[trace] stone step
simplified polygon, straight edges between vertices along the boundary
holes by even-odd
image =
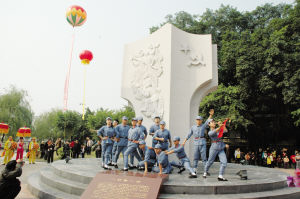
[[[176,194],[228,194],[247,193],[267,191],[281,189],[286,187],[287,185],[286,181],[279,181],[266,183],[266,182],[261,183],[253,181],[248,181],[240,180],[241,182],[237,181],[219,182],[217,180],[217,174],[216,176],[212,176],[208,179],[203,180],[201,176],[195,179],[186,179],[191,181],[187,184],[182,182],[179,177],[176,177],[176,180],[169,178],[169,180],[162,185],[161,189],[161,193]],[[202,182],[203,183],[199,183],[199,181]],[[183,179],[184,177],[180,178]]]
[[[293,188],[287,187],[281,189],[269,191],[259,192],[250,193],[234,194],[218,194],[214,195],[196,194],[160,194],[158,198],[161,199],[299,199],[300,197],[300,188]]]
[[[69,194],[72,194],[80,196],[84,191],[88,184],[84,184],[77,181],[72,181],[63,177],[63,176],[56,175],[54,172],[54,169],[51,167],[47,167],[40,170],[40,176],[41,182],[42,182],[47,185],[54,188]]]
[[[66,164],[63,160],[53,162],[51,165],[55,174],[69,180],[79,182],[85,184],[89,184],[97,173],[100,171],[101,165],[100,167],[101,164],[99,159],[93,159],[93,162],[88,159],[85,160],[87,161],[83,164],[85,165],[79,163],[83,160],[79,159],[74,159],[76,160],[71,160],[70,163]]]
[[[28,177],[28,188],[31,193],[36,197],[42,199],[80,199],[80,197],[76,195],[70,194],[64,192],[49,186],[41,182],[41,177],[40,172],[35,172],[37,173],[34,173]]]
[[[161,193],[176,194],[229,194],[259,192],[280,189],[286,187],[286,174],[272,169],[249,166],[244,166],[232,164],[229,164],[226,174],[229,180],[228,182],[217,182],[218,166],[217,162],[215,168],[211,169],[211,174],[213,174],[206,179],[202,179],[201,172],[196,179],[188,179],[188,172],[178,175],[175,169],[173,174],[169,175],[169,180],[162,185]],[[71,181],[81,182],[82,183],[88,185],[89,183],[98,172],[103,171],[100,160],[91,159],[87,160],[77,159],[72,161],[70,165],[62,161],[56,161],[51,165],[56,175]],[[245,181],[240,179],[235,173],[242,168],[248,170],[249,179]]]

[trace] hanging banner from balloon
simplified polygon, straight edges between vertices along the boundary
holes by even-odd
[[[84,121],[85,117],[85,96],[86,80],[86,72],[87,68],[86,64],[87,66],[93,58],[93,56],[92,52],[88,50],[85,50],[81,52],[79,56],[80,59],[82,64],[84,64],[84,89],[83,93],[82,114],[82,118]]]
[[[82,7],[76,5],[72,5],[74,6],[69,7],[66,13],[66,18],[70,25],[71,24],[73,27],[73,34],[72,39],[70,56],[68,69],[65,81],[64,92],[64,110],[67,110],[68,100],[68,92],[70,79],[70,75],[72,59],[73,50],[75,37],[75,27],[83,25],[86,21],[87,17],[87,13],[86,12]]]

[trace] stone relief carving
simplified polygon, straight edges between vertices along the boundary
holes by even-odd
[[[201,66],[205,67],[206,65],[204,61],[204,58],[202,53],[200,56],[196,53],[190,49],[188,45],[181,45],[180,50],[181,51],[185,54],[188,58],[187,66],[190,67],[194,67],[192,66],[199,67],[203,67]]]
[[[132,81],[131,82],[131,88],[136,99],[141,102],[141,111],[143,115],[149,118],[154,118],[152,117],[158,116],[163,117],[164,109],[164,103],[163,96],[159,87],[159,79],[163,73],[163,57],[159,50],[160,44],[154,44],[156,45],[151,44],[146,50],[142,50],[131,58],[131,62],[134,68]]]

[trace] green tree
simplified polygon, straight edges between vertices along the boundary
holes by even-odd
[[[51,139],[55,140],[59,137],[63,137],[63,131],[57,128],[56,123],[57,119],[57,115],[62,112],[59,110],[52,110],[52,111],[44,113],[37,117],[34,122],[34,130],[32,134],[41,140],[48,139],[52,138]]]
[[[31,127],[32,127],[33,115],[33,111],[32,113],[31,107],[27,98],[28,95],[27,95],[26,91],[17,89],[18,88],[11,86],[4,94],[0,95],[0,122],[2,122],[6,123],[10,125],[10,131],[8,135],[15,137],[16,134],[19,128],[24,126]]]
[[[55,121],[55,125],[59,131],[63,132],[63,138],[66,139],[71,139],[71,137],[76,137],[80,136],[81,133],[79,131],[80,125],[81,127],[82,121],[81,114],[75,111],[71,111],[69,110],[64,112],[62,111],[58,111],[56,117]]]
[[[179,12],[172,15],[167,15],[166,20],[161,25],[150,28],[151,33],[155,31],[162,25],[166,23],[171,23],[177,27],[185,31],[196,34],[212,34],[213,42],[218,45],[219,81],[220,85],[218,89],[203,99],[200,106],[200,113],[207,114],[209,108],[212,106],[216,109],[216,117],[223,118],[228,117],[232,117],[231,127],[230,131],[239,131],[248,138],[250,143],[264,143],[271,142],[276,143],[288,137],[296,138],[300,141],[300,135],[295,134],[299,129],[300,113],[299,115],[300,99],[300,47],[299,43],[300,37],[300,0],[296,0],[294,4],[281,4],[277,5],[267,4],[258,7],[254,10],[250,12],[241,12],[230,6],[226,6],[222,5],[219,9],[215,11],[208,9],[201,15],[194,15],[184,12]],[[257,137],[261,139],[252,139]]]

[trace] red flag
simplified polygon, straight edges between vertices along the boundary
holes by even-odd
[[[219,132],[218,138],[222,138],[223,136],[224,128],[225,130],[226,123],[228,120],[227,118],[223,123],[223,124]]]

